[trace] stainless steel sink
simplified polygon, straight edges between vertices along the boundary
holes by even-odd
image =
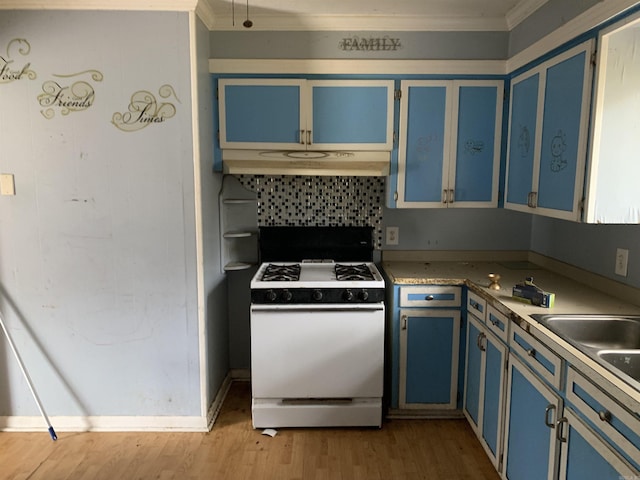
[[[605,315],[587,314],[583,315],[569,314],[535,314],[531,317],[574,346],[579,349],[613,373],[640,391],[640,316],[630,315]]]
[[[640,316],[583,315],[563,315],[535,314],[531,316],[567,341],[574,341],[590,348],[601,349],[640,349]]]
[[[601,358],[616,368],[637,381],[640,381],[640,350],[601,350],[596,354]]]

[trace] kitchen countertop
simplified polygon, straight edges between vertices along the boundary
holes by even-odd
[[[633,411],[640,415],[640,392],[606,369],[579,350],[553,333],[529,315],[534,314],[627,314],[640,315],[640,306],[629,303],[572,279],[536,265],[528,261],[485,262],[463,261],[383,261],[382,268],[394,285],[465,285],[503,312],[515,314],[520,322],[524,320],[530,333],[549,344],[568,361],[587,374],[595,374],[609,386],[619,390],[620,395],[613,395]],[[555,293],[555,301],[553,309],[530,305],[513,299],[511,295],[513,286],[524,281],[526,277],[533,277],[533,283],[544,291]],[[489,289],[488,273],[496,273],[500,275],[500,290]]]

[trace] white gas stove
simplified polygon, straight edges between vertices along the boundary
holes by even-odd
[[[326,259],[289,261],[282,252],[283,260],[262,263],[251,282],[251,336],[252,414],[254,427],[381,426],[384,358],[385,281],[370,257],[370,244],[363,247],[365,255],[357,254],[353,261]],[[329,234],[333,250],[336,242],[333,236],[343,233],[324,230],[320,236]],[[283,227],[281,243],[287,251],[287,227]],[[317,240],[318,231],[312,227],[308,230],[309,237]],[[298,244],[291,247],[298,255],[305,254]],[[349,230],[346,242],[354,240]],[[271,231],[269,237],[280,238]],[[319,253],[312,249],[311,254]]]

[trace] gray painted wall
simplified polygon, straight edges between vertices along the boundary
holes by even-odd
[[[50,415],[80,415],[201,416],[201,397],[199,364],[195,205],[188,13],[36,11],[1,11],[0,16],[0,48],[3,52],[13,38],[26,38],[32,48],[26,57],[12,51],[15,64],[27,62],[38,76],[0,84],[0,172],[15,174],[16,196],[0,196],[0,308]],[[95,101],[89,109],[66,114],[58,109],[50,120],[42,114],[38,98],[46,81],[54,80],[64,85],[90,76],[58,77],[92,69],[100,70],[105,80],[94,83]],[[126,112],[133,93],[145,89],[160,100],[175,104],[175,117],[135,132],[122,132],[111,123],[114,112]],[[7,352],[2,339],[0,362],[0,415],[38,415],[37,410],[12,357]],[[179,99],[159,97],[159,88],[170,83]],[[216,290],[216,276],[207,270],[208,289]],[[208,250],[205,268],[214,268],[216,255]]]
[[[489,60],[506,59],[508,51],[508,32],[339,32],[304,32],[292,31],[284,32],[248,31],[214,31],[210,33],[211,58],[260,59],[270,58],[287,59],[414,59],[485,59]],[[399,41],[401,45],[399,49],[391,51],[378,50],[368,51],[353,49],[346,51],[339,47],[344,38],[354,39],[385,38],[385,37]]]
[[[537,216],[533,217],[531,242],[532,250],[567,263],[635,287],[640,289],[640,225],[618,225],[586,224],[571,222]],[[616,248],[624,248],[629,250],[628,274],[626,278],[614,274]]]
[[[511,57],[522,51],[544,37],[597,4],[600,0],[550,0],[534,12],[510,32],[509,41],[508,56]]]
[[[530,250],[531,215],[502,209],[391,209],[385,208],[383,216],[384,226],[399,226],[399,246],[384,246],[383,250]]]

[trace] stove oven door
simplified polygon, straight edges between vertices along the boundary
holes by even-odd
[[[251,305],[251,344],[252,392],[254,398],[305,399],[341,399],[382,397],[383,387],[384,337],[384,303],[363,305]]]

